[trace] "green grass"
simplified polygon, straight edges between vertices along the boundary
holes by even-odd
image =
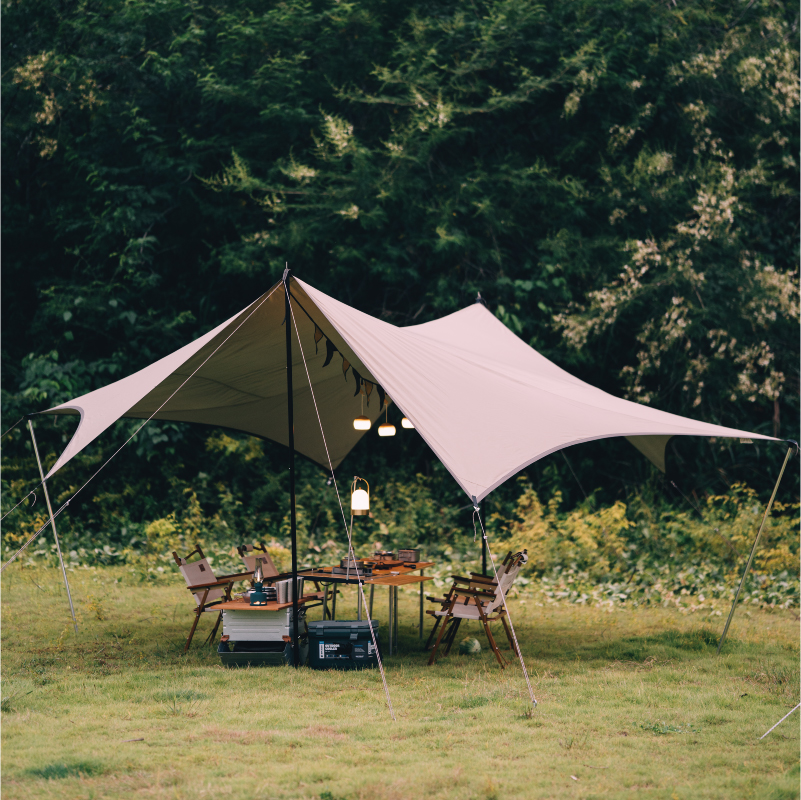
[[[397,723],[389,718],[378,671],[339,673],[277,667],[247,670],[224,670],[211,648],[201,646],[214,617],[205,615],[188,658],[181,655],[190,620],[190,601],[178,578],[166,585],[135,584],[124,569],[75,570],[70,576],[80,618],[80,634],[73,634],[58,571],[13,567],[2,576],[2,798],[316,798],[343,800],[442,798],[477,800],[524,798],[798,798],[799,724],[793,716],[761,743],[758,738],[799,701],[799,628],[797,615],[789,610],[738,612],[721,658],[714,651],[725,619],[662,609],[598,609],[572,605],[537,605],[535,596],[511,606],[539,705],[531,710],[519,665],[500,671],[477,627],[463,626],[459,636],[476,635],[484,648],[478,657],[452,654],[430,669],[418,643],[416,594],[401,594],[401,655],[385,660]],[[377,590],[375,611],[386,632],[386,595]],[[355,617],[352,592],[340,602],[339,617]]]

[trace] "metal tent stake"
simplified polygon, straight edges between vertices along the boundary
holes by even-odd
[[[740,594],[745,582],[758,546],[764,526],[769,515],[777,493],[779,485],[786,467],[794,448],[789,447],[785,459],[765,511],[755,539],[733,602],[728,618],[717,649],[717,654],[719,655],[726,638],[729,627],[736,609]]]
[[[286,365],[287,373],[289,470],[290,488],[290,523],[292,566],[292,594],[293,628],[292,640],[293,646],[293,664],[296,669],[300,664],[300,656],[298,618],[297,542],[296,535],[296,508],[294,462],[294,407],[292,374],[291,313],[289,289],[290,271],[286,268],[284,274],[283,279],[285,290]]]
[[[65,585],[68,597],[71,614],[76,634],[78,633],[78,628],[67,575],[53,513],[42,465],[39,454],[33,426],[30,417],[27,421],[31,436],[35,455],[42,482],[42,486],[50,518],[50,522],[56,546]]]

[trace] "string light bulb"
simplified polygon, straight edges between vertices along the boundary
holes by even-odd
[[[404,416],[401,422],[401,426],[406,429],[414,429],[415,426],[413,424],[408,418]]]
[[[357,417],[353,420],[353,426],[355,430],[362,431],[368,431],[371,427],[371,421],[368,417],[364,415],[364,395],[363,390],[360,391],[361,401],[361,415]]]
[[[365,480],[355,476],[352,483],[351,506],[351,512],[353,516],[364,515],[368,515],[370,506],[369,503],[369,483]],[[363,482],[367,486],[367,490],[360,488],[356,488],[359,481]]]
[[[395,436],[396,432],[396,427],[388,422],[388,403],[386,406],[386,412],[385,423],[381,424],[378,429],[378,434],[382,437],[386,437]]]

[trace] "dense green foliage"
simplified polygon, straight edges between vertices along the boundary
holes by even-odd
[[[290,0],[270,3],[169,0],[13,0],[3,5],[3,429],[24,413],[48,407],[141,368],[228,317],[278,280],[286,260],[298,276],[341,300],[399,325],[431,319],[469,304],[479,290],[502,321],[541,351],[594,385],[657,407],[751,430],[798,438],[798,9],[771,1],[682,3],[500,0],[394,4],[381,0]],[[74,542],[125,546],[154,520],[188,514],[197,502],[198,518],[246,536],[280,537],[286,503],[284,455],[271,445],[179,425],[149,424],[84,493],[62,523]],[[414,433],[387,444],[368,435],[339,471],[371,474],[391,508],[382,524],[408,524],[422,540],[470,523],[461,494]],[[625,442],[604,442],[571,450],[532,466],[527,477],[544,500],[560,489],[568,508],[588,494],[606,506],[643,484],[660,491],[658,476]],[[783,454],[782,448],[687,441],[671,447],[670,466],[687,495],[719,494],[739,479],[765,494]],[[319,538],[336,526],[335,499],[316,467],[302,466],[304,535]],[[27,434],[18,428],[4,442],[4,510],[37,481]],[[54,479],[61,503],[126,439],[133,427],[122,422]],[[71,423],[38,423],[49,461],[67,440]],[[513,483],[494,494],[489,510],[511,520],[518,492]],[[23,507],[6,527],[9,543],[37,523]],[[792,497],[799,483],[793,469],[782,496]]]

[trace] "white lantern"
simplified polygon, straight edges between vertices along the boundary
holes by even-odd
[[[369,514],[369,485],[366,480],[355,476],[352,484],[351,507],[351,512],[353,516]],[[367,490],[360,488],[356,488],[358,481],[362,481],[367,486]]]
[[[401,422],[402,427],[406,429],[414,429],[414,425],[413,424],[408,418],[404,416]]]
[[[396,435],[396,429],[394,425],[388,423],[388,404],[385,400],[386,409],[385,407],[386,418],[385,416],[385,422],[379,426],[378,431],[379,436],[384,437],[388,437]]]
[[[353,426],[355,430],[364,431],[371,429],[371,421],[368,417],[364,415],[364,389],[360,388],[361,402],[361,415],[357,417],[353,420]]]

